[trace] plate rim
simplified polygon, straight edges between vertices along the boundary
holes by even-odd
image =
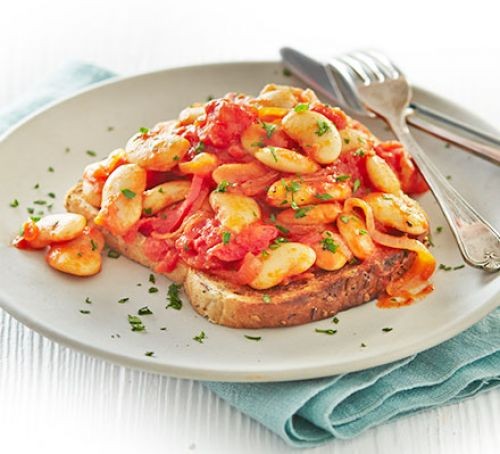
[[[253,372],[218,367],[214,369],[189,366],[168,365],[146,359],[129,356],[94,346],[70,337],[53,330],[47,325],[38,322],[21,310],[22,306],[14,302],[6,293],[4,289],[0,289],[0,307],[21,323],[53,341],[76,350],[122,366],[149,372],[153,372],[180,378],[234,382],[244,381],[249,382],[274,382],[317,378],[331,376],[341,373],[354,372],[389,363],[399,360],[431,348],[454,337],[482,319],[500,304],[500,292],[493,295],[472,313],[454,319],[453,326],[445,325],[443,329],[407,346],[382,355],[361,358],[328,366],[323,363],[315,366],[287,368],[286,370],[271,369]],[[247,61],[230,61],[170,67],[123,76],[116,76],[93,84],[42,106],[6,130],[0,137],[0,146],[9,137],[35,118],[56,107],[82,95],[121,82],[162,73],[229,66],[261,65],[278,66],[282,63],[276,60],[249,60]],[[415,85],[415,89],[462,111],[466,111],[476,120],[490,130],[496,131],[491,125],[480,117],[446,98]]]

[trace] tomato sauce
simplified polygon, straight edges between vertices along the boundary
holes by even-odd
[[[190,190],[185,200],[170,207],[153,216],[145,214],[133,230],[147,237],[144,248],[145,255],[151,260],[160,263],[157,271],[172,271],[180,260],[193,268],[206,271],[235,283],[249,283],[258,272],[260,257],[279,236],[286,241],[297,241],[307,244],[321,240],[321,233],[327,230],[338,232],[334,224],[304,225],[278,225],[274,217],[280,210],[269,205],[266,196],[269,186],[281,178],[291,178],[299,184],[306,183],[321,189],[323,183],[347,182],[352,187],[352,197],[362,197],[373,190],[366,168],[366,153],[358,150],[342,152],[334,163],[322,168],[316,173],[305,175],[286,174],[267,169],[266,173],[260,176],[241,181],[226,190],[251,197],[258,201],[262,212],[261,220],[250,225],[238,233],[226,232],[210,210],[187,227],[183,227],[187,219],[194,213],[205,210],[209,193],[217,186],[210,176],[193,176]],[[259,110],[252,104],[251,98],[232,93],[223,98],[210,101],[205,106],[205,114],[191,125],[178,126],[174,132],[188,140],[192,146],[181,161],[188,161],[201,152],[215,154],[219,164],[255,162],[254,158],[242,145],[242,134],[252,125],[262,125],[262,133],[259,138],[259,146],[281,147],[300,152],[300,147],[280,129],[280,118],[266,117],[266,124],[259,116]],[[374,148],[375,153],[384,159],[397,174],[405,191],[416,193],[425,191],[427,186],[400,144],[396,142],[382,142]],[[339,131],[349,127],[363,131],[368,131],[363,126],[348,117],[339,109],[315,102],[310,108],[330,119]],[[163,182],[186,177],[177,171],[164,172],[147,172],[147,187],[151,188]],[[394,306],[394,300],[381,298],[378,304],[385,307]],[[312,269],[303,275],[310,276]]]

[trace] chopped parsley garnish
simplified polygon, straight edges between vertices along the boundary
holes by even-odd
[[[464,264],[452,267],[453,266],[443,265],[445,264],[440,264],[439,267],[440,270],[447,271],[458,270],[464,268],[465,266]]]
[[[131,326],[131,330],[134,331],[138,332],[143,331],[146,329],[142,321],[138,316],[129,314],[128,317],[128,321]]]
[[[447,175],[446,178],[447,180],[451,180],[452,178],[452,176],[451,175]]]
[[[206,339],[206,336],[204,331],[201,331],[200,334],[194,337],[192,339],[201,344],[203,343],[204,339]]]
[[[175,161],[181,160],[180,159],[178,155],[174,155],[172,159]]]
[[[224,231],[222,234],[222,241],[224,245],[226,245],[230,242],[231,234],[230,232]]]
[[[138,309],[138,315],[149,315],[153,314],[153,313],[148,306],[145,306]]]
[[[436,226],[436,233],[441,233],[443,231],[443,227],[442,226],[438,226],[437,228]]]
[[[349,216],[343,215],[342,215],[339,217],[341,221],[345,224],[347,224],[348,223],[350,219]]]
[[[333,198],[330,194],[326,193],[322,193],[320,194],[316,194],[315,197],[320,200],[329,200]]]
[[[287,192],[291,192],[293,194],[299,191],[301,186],[299,182],[295,181],[292,180],[288,185],[286,184],[284,185],[285,189]],[[283,179],[282,181],[284,181]]]
[[[28,214],[33,214],[34,212],[34,208],[30,207],[28,207],[27,210]]]
[[[157,287],[151,287],[148,289],[148,293],[153,294],[153,293],[157,293],[159,291]]]
[[[14,199],[9,205],[10,207],[15,208],[19,206],[19,201],[16,199]]]
[[[291,77],[293,74],[290,69],[286,68],[284,68],[282,72],[285,77]]]
[[[52,173],[56,170],[51,166],[49,166],[47,170],[48,170],[48,172]]]
[[[318,329],[318,328],[314,330],[317,333],[321,333],[329,335],[334,335],[337,331],[338,330],[330,329]]]
[[[153,214],[153,211],[151,207],[149,207],[144,209],[143,210],[143,214],[149,216]]]
[[[121,254],[119,252],[112,249],[111,248],[108,252],[107,256],[110,258],[117,259],[119,258]]]
[[[141,134],[145,134],[149,133],[149,128],[144,127],[140,127],[139,130],[139,131]]]
[[[215,99],[213,95],[209,95],[206,97],[206,101],[209,102],[214,99]]]
[[[107,129],[108,132],[110,132],[114,130],[114,127],[112,126],[108,126]]]
[[[245,338],[249,340],[258,341],[262,340],[261,339],[261,336],[256,336],[244,335]]]
[[[165,331],[167,330],[167,327],[160,327],[160,330]]]
[[[294,218],[299,219],[305,217],[309,211],[310,211],[314,208],[312,207],[301,207],[303,208],[299,208],[295,211]]]
[[[153,357],[154,356],[154,352],[152,351],[147,351],[146,353],[145,351],[145,356],[149,357]]]
[[[36,200],[32,202],[35,204],[38,205],[45,205],[48,203],[44,200]]]
[[[323,250],[327,250],[333,253],[335,253],[339,247],[332,238],[324,238],[321,240],[322,248]]]
[[[218,185],[215,191],[216,192],[224,193],[230,185],[230,184],[228,181],[224,180],[222,180]]]
[[[368,232],[364,229],[359,229],[358,232],[359,235],[366,235]]]
[[[122,189],[121,192],[127,199],[133,199],[136,195],[137,194],[129,189],[125,188],[126,189]]]
[[[251,144],[251,147],[255,147],[262,148],[265,146],[265,143],[261,141],[257,141],[259,142],[255,142]]]
[[[65,151],[64,149],[65,153],[69,153],[71,151],[70,148],[71,147],[65,147]]]
[[[204,151],[205,150],[205,146],[204,142],[200,141],[196,146],[194,149],[194,153],[197,154],[198,154]]]
[[[153,284],[156,284],[156,278],[154,274],[150,274],[149,277],[149,282]]]
[[[92,157],[96,157],[97,155],[97,153],[93,150],[86,150],[86,154]]]
[[[80,311],[81,314],[90,314],[90,310],[86,310],[82,309]]]
[[[274,241],[269,247],[269,248],[273,250],[278,248],[281,244],[289,242],[288,241],[286,238],[282,237],[277,237]]]
[[[96,243],[93,239],[90,240],[91,246],[92,251],[98,250],[97,249],[98,247]]]
[[[344,138],[344,142],[345,144],[349,144],[350,143],[350,139],[348,138]]]
[[[278,224],[275,224],[275,226],[280,232],[284,234],[288,234],[289,233],[289,229],[285,228],[285,227]]]
[[[361,343],[360,346],[360,347],[365,348],[366,348],[367,345],[365,343]]]
[[[33,189],[39,189],[40,186],[38,182],[37,184],[34,185]]]
[[[50,192],[46,195],[51,198],[54,199],[56,198],[56,194],[54,192]]]
[[[361,262],[358,258],[354,257],[348,262],[350,266],[351,265],[357,265],[361,263]]]
[[[332,130],[326,121],[318,121],[317,124],[318,129],[315,132],[316,135],[321,137],[329,131]]]
[[[118,300],[119,305],[120,304],[123,304],[129,301],[130,298],[129,297],[125,297]]]
[[[88,304],[92,304],[92,302],[90,298],[88,297],[85,298],[85,303]]]
[[[299,103],[294,107],[294,111],[297,112],[303,112],[309,110],[309,104],[307,103]]]
[[[332,321],[334,324],[338,324],[339,322],[339,321],[338,317],[334,316],[336,317],[333,317]]]
[[[30,219],[34,222],[38,222],[41,218],[42,217],[36,216],[30,216]]]
[[[360,188],[361,184],[360,180],[359,179],[358,177],[354,182],[353,187],[353,193],[354,193]]]
[[[336,177],[335,180],[337,182],[342,182],[347,180],[351,178],[350,175],[343,174]]]
[[[382,331],[385,332],[389,332],[393,330],[393,328],[389,327],[386,327],[382,328]]]
[[[262,295],[262,299],[264,303],[271,303],[271,296],[267,294],[263,294],[265,295]]]
[[[354,156],[358,156],[361,157],[365,156],[365,153],[363,149],[360,148],[356,150],[353,154]]]
[[[450,146],[450,143],[446,142],[448,143],[445,143],[444,147],[445,145],[445,148],[450,148],[451,144]]]
[[[275,162],[278,162],[278,159],[276,154],[275,147],[268,147],[268,148],[270,151],[272,155]]]
[[[272,135],[276,129],[276,125],[263,122],[262,121],[262,126],[266,133],[267,138],[271,138],[272,136]]]
[[[179,296],[179,290],[181,287],[181,285],[173,283],[168,287],[167,299],[170,303],[165,307],[167,308],[172,307],[173,309],[180,310],[182,307],[182,301]]]

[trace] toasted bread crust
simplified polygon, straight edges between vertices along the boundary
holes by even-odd
[[[234,328],[266,328],[298,325],[332,316],[338,312],[364,303],[373,299],[380,295],[389,283],[402,275],[408,270],[415,258],[415,253],[382,247],[370,258],[357,265],[347,265],[337,272],[316,271],[312,279],[296,281],[264,291],[255,290],[246,286],[239,286],[191,268],[181,263],[172,273],[162,273],[173,281],[182,283],[194,309],[212,322]],[[130,259],[154,270],[158,264],[148,259],[143,253],[142,245],[147,238],[138,233],[135,240],[129,243],[100,227],[108,245]],[[81,182],[68,191],[65,201],[67,211],[83,214],[91,223],[98,210],[86,202],[82,196]],[[268,302],[264,301],[263,295],[269,295]]]
[[[263,328],[298,325],[330,317],[341,311],[367,302],[382,294],[388,284],[406,272],[415,258],[415,254],[399,250],[384,249],[358,265],[347,265],[337,272],[316,271],[312,279],[296,281],[264,291],[254,290],[245,286],[237,286],[195,270],[189,269],[184,284],[184,288],[196,311],[216,323],[236,328]]]

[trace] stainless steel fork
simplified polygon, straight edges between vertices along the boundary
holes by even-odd
[[[411,88],[401,71],[388,60],[370,52],[355,52],[337,58],[330,63],[338,75],[339,88],[346,99],[370,110],[387,121],[396,136],[410,153],[429,186],[446,218],[457,241],[461,253],[468,264],[492,272],[500,270],[500,236],[450,184],[419,146],[411,134],[406,121],[411,95]]]

